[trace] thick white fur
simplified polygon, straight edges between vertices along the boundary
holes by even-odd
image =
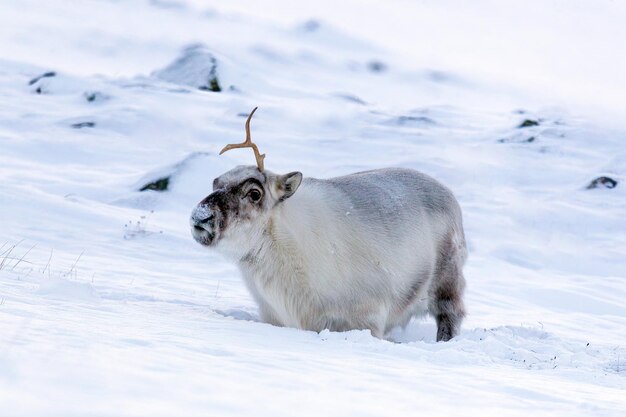
[[[232,224],[216,244],[217,249],[238,263],[246,283],[259,305],[262,319],[272,324],[319,331],[328,328],[334,330],[369,329],[380,338],[393,327],[406,324],[412,316],[425,313],[432,303],[433,287],[437,285],[437,266],[443,256],[454,256],[461,268],[466,254],[459,206],[449,190],[431,178],[412,170],[389,169],[356,174],[329,180],[305,179],[292,197],[278,203],[279,192],[273,184],[276,175],[267,172],[266,191],[271,194],[270,205],[251,221]],[[446,251],[446,238],[451,244]]]

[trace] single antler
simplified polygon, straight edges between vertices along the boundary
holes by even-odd
[[[253,149],[255,156],[258,168],[262,173],[264,170],[264,162],[265,154],[260,154],[257,145],[251,141],[250,126],[250,122],[253,115],[258,108],[259,107],[255,107],[249,115],[245,125],[246,131],[246,139],[243,143],[237,144],[228,144],[220,151],[220,155],[227,151],[232,149],[243,148],[249,147]]]

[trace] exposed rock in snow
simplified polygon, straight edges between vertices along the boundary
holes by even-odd
[[[601,176],[597,178],[596,178],[590,182],[590,184],[586,187],[587,189],[602,188],[610,188],[608,189],[614,188],[617,186],[618,182],[612,178],[605,176]]]
[[[153,72],[153,76],[175,84],[185,85],[197,88],[201,90],[216,92],[222,91],[218,75],[218,62],[215,56],[207,47],[201,44],[194,44],[185,48],[179,57],[165,68]]]
[[[518,127],[519,128],[524,128],[536,126],[539,126],[539,121],[531,119],[525,119],[523,122],[522,121]]]

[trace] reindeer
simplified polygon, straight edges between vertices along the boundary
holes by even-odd
[[[366,171],[328,179],[304,178],[301,172],[277,174],[264,169],[264,157],[251,139],[250,122],[256,107],[246,121],[246,139],[243,143],[227,145],[220,154],[232,149],[251,147],[255,155],[257,166],[239,166],[216,178],[213,183],[213,191],[194,208],[190,219],[192,235],[200,245],[215,249],[237,263],[248,289],[258,304],[261,319],[270,324],[316,331],[345,331],[355,329],[369,329],[374,336],[381,338],[395,326],[406,326],[412,317],[429,313],[436,319],[438,341],[447,341],[458,334],[465,314],[463,295],[465,284],[462,270],[467,254],[460,207],[451,191],[431,177],[413,170],[394,168]]]

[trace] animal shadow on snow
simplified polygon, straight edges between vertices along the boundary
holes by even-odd
[[[225,317],[233,318],[237,320],[250,321],[260,323],[262,323],[258,314],[257,310],[251,311],[244,308],[230,308],[228,309],[214,309],[215,313]]]
[[[431,343],[436,343],[437,324],[417,319],[413,319],[405,328],[398,327],[393,329],[385,336],[385,340],[397,343],[426,342]],[[263,323],[260,318],[257,310],[250,310],[243,308],[231,308],[227,309],[217,309],[213,311],[222,316],[232,318],[237,320],[250,321],[259,323]],[[344,333],[342,332],[332,332],[335,333]]]

